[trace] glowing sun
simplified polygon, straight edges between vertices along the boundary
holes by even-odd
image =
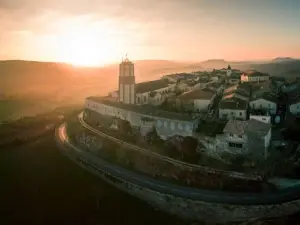
[[[112,60],[114,60],[115,56],[118,55],[118,49],[114,45],[113,41],[108,38],[104,36],[100,36],[92,32],[88,32],[84,30],[79,32],[66,33],[59,38],[59,47],[60,55],[61,59],[60,60],[65,62],[70,63],[76,66],[100,66],[110,62]]]

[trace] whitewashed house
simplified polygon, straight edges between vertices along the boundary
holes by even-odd
[[[272,115],[276,114],[277,108],[277,96],[273,94],[268,92],[263,92],[265,93],[259,93],[257,94],[253,93],[249,105],[250,103],[250,108],[254,110],[262,110],[266,112],[269,112],[271,116]]]

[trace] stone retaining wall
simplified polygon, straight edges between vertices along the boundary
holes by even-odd
[[[289,215],[298,212],[300,209],[300,200],[291,201],[286,203],[270,205],[231,205],[216,203],[212,203],[182,198],[148,189],[129,182],[106,172],[88,163],[83,158],[77,158],[76,162],[114,186],[126,192],[147,202],[162,211],[193,221],[199,221],[220,222],[247,221],[245,220],[264,218],[271,218]]]

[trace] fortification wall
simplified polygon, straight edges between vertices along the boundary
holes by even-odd
[[[96,161],[90,157],[86,157],[84,153],[79,150],[75,147],[67,147],[60,138],[59,133],[59,128],[56,131],[56,139],[59,146],[63,153],[79,165],[93,173],[107,182],[131,195],[139,198],[142,200],[147,202],[156,208],[165,212],[193,221],[204,221],[226,223],[224,222],[243,221],[264,218],[270,218],[290,215],[299,211],[300,209],[300,200],[296,200],[279,204],[259,205],[228,204],[207,202],[200,200],[195,200],[192,198],[185,198],[181,197],[180,190],[177,194],[176,190],[168,189],[164,192],[153,189],[148,185],[141,185],[142,182],[135,178],[136,182],[130,182],[121,176],[116,176],[116,173],[109,172],[107,165],[102,165],[100,161]]]
[[[76,162],[82,166],[95,174],[114,186],[128,193],[145,201],[160,210],[192,221],[227,222],[234,222],[265,218],[272,218],[290,215],[299,211],[300,209],[300,200],[297,200],[280,204],[266,205],[233,205],[216,203],[212,203],[183,198],[168,194],[155,191],[124,180],[105,171],[96,166],[93,166],[83,159],[77,157]]]

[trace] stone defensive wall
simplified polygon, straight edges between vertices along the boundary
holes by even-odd
[[[157,181],[153,179],[136,174],[106,162],[100,159],[96,159],[90,155],[82,152],[76,147],[69,144],[59,136],[59,127],[56,131],[56,140],[63,153],[79,165],[116,187],[126,192],[147,202],[156,208],[165,212],[193,221],[199,221],[218,222],[223,223],[227,222],[242,221],[264,218],[271,218],[289,215],[298,212],[300,209],[299,191],[295,190],[288,190],[275,193],[264,194],[230,193],[214,191],[208,191],[179,186]]]

